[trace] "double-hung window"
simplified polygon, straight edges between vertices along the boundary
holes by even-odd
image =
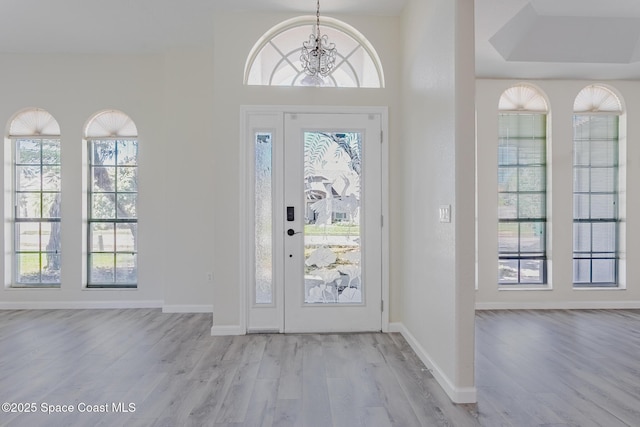
[[[138,150],[137,129],[129,117],[123,113],[116,111],[105,111],[95,116],[88,125],[86,138],[89,157],[88,214],[88,288],[137,288],[137,229],[138,223],[137,208],[138,186]]]
[[[618,246],[619,200],[618,187],[619,145],[618,140],[621,105],[618,99],[609,89],[598,86],[589,86],[577,97],[573,122],[574,133],[573,150],[573,279],[574,287],[617,287],[618,277]],[[581,105],[587,98],[592,98],[587,107]],[[606,99],[610,105],[602,104]],[[594,104],[593,100],[598,100],[599,104]]]
[[[546,104],[543,97],[532,87],[523,85],[511,88],[504,93],[500,102],[499,127],[498,162],[498,285],[541,285],[546,283],[547,269],[546,238],[547,233],[546,180],[547,139]]]
[[[61,173],[60,150],[60,129],[55,119],[47,112],[41,109],[31,109],[19,113],[12,121],[10,127],[10,137],[13,155],[13,269],[12,287],[60,287],[61,279]]]

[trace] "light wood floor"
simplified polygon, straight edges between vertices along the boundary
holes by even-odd
[[[605,427],[640,426],[640,310],[616,310],[526,311],[479,311],[476,317],[476,385],[478,389],[478,409],[480,424],[490,426],[601,426]]]
[[[640,311],[528,311],[478,312],[476,354],[478,405],[453,405],[399,334],[253,335],[238,337],[210,337],[211,314],[167,314],[150,310],[110,310],[0,311],[0,402],[36,403],[37,413],[20,414],[0,413],[0,426],[272,426],[515,426],[640,426]],[[40,412],[42,404],[73,405],[75,413],[45,415]],[[82,404],[107,405],[110,413],[77,413]],[[135,404],[135,412],[114,413],[112,403]]]

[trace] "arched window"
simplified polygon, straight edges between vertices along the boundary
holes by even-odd
[[[88,276],[87,287],[137,287],[137,229],[138,167],[138,133],[135,123],[125,114],[119,111],[107,110],[98,113],[91,118],[85,128],[85,138],[87,142],[89,173],[88,198]]]
[[[59,287],[61,275],[60,255],[61,191],[60,128],[54,117],[43,109],[35,108],[18,112],[10,123],[8,135],[11,142],[13,171],[12,203],[13,207],[13,270],[12,287]]]
[[[618,189],[619,177],[619,117],[623,111],[622,105],[617,95],[604,86],[592,85],[583,89],[575,99],[573,123],[574,132],[573,143],[573,264],[574,268],[573,281],[575,287],[616,287],[618,282],[618,251],[619,193]]]
[[[502,95],[499,102],[498,186],[498,213],[499,285],[546,285],[547,267],[546,239],[547,233],[546,181],[547,145],[547,126],[546,122],[548,107],[544,96],[536,87],[523,84],[508,88]]]
[[[308,16],[290,19],[274,27],[262,36],[251,50],[245,68],[244,83],[248,85],[287,86],[295,86],[316,85],[306,80],[301,65],[302,43],[308,39],[310,34],[314,32],[315,17]],[[347,87],[380,88],[384,87],[384,77],[381,62],[374,48],[359,31],[343,22],[323,16],[321,26],[322,34],[326,34],[331,42],[336,44],[337,51],[335,68],[324,80],[322,86]]]

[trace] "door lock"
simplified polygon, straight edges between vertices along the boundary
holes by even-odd
[[[298,234],[302,232],[296,232],[292,229],[291,228],[287,230],[287,234],[290,236],[293,236],[294,234]]]

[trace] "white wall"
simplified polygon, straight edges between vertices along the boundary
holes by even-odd
[[[215,274],[214,295],[214,331],[237,331],[242,323],[240,304],[246,304],[241,298],[241,287],[247,285],[241,281],[239,257],[239,229],[242,225],[238,214],[240,181],[239,173],[240,105],[388,106],[390,127],[391,223],[391,235],[395,237],[401,205],[398,198],[402,188],[397,181],[400,171],[397,149],[398,144],[399,96],[399,19],[395,17],[376,17],[332,16],[353,26],[367,37],[376,49],[383,64],[387,84],[385,89],[364,89],[297,87],[267,87],[245,86],[241,83],[247,55],[259,37],[273,26],[293,16],[291,15],[260,13],[228,13],[217,15],[214,20],[214,93],[215,153],[213,167],[213,191],[217,203],[214,224],[215,242],[213,256]],[[401,242],[392,237],[391,246],[391,303],[390,314],[392,320],[399,318],[401,310],[400,290],[402,281],[398,262]]]
[[[640,285],[635,279],[640,271],[640,265],[633,261],[640,257],[640,241],[634,238],[640,225],[640,193],[634,191],[634,183],[640,181],[640,147],[636,142],[640,137],[640,83],[629,81],[598,82],[594,81],[526,81],[540,89],[547,97],[550,109],[548,121],[548,207],[549,229],[548,235],[549,279],[550,290],[527,290],[499,289],[497,271],[498,262],[497,229],[497,155],[498,133],[497,127],[498,101],[504,90],[523,81],[481,79],[477,81],[476,105],[477,111],[477,129],[478,233],[478,247],[477,308],[640,308]],[[594,83],[603,84],[611,88],[621,96],[626,112],[621,118],[622,130],[620,140],[621,170],[626,179],[620,179],[621,197],[621,219],[621,278],[624,289],[602,290],[572,289],[572,247],[573,211],[572,196],[573,106],[576,95],[586,86]]]
[[[425,363],[434,369],[434,374],[451,398],[458,402],[475,401],[474,372],[474,206],[475,201],[474,174],[474,71],[473,0],[410,0],[402,16],[403,40],[403,136],[403,206],[401,220],[403,224],[403,264],[404,276],[402,324],[403,331]],[[440,205],[452,205],[452,223],[439,223],[439,209]]]
[[[231,143],[227,140],[217,137],[217,119],[214,113],[213,80],[213,52],[210,45],[200,49],[170,51],[164,57],[164,96],[162,121],[155,124],[166,128],[162,143],[163,152],[166,157],[163,175],[165,182],[165,204],[159,214],[165,214],[167,223],[161,231],[165,241],[158,241],[160,253],[153,264],[164,269],[164,311],[212,311],[214,282],[208,282],[207,273],[214,272],[215,249],[234,245],[225,240],[216,239],[214,231],[214,218],[223,218],[235,215],[232,210],[236,205],[226,205],[225,198],[217,193],[215,165],[219,159],[221,147]],[[224,255],[227,260],[234,257],[234,252],[230,251]]]
[[[10,289],[0,285],[0,308],[9,308],[139,306],[157,306],[162,303],[164,268],[158,261],[164,248],[165,206],[163,189],[165,161],[162,112],[162,59],[157,56],[124,56],[2,55],[0,71],[0,123],[7,136],[9,119],[19,110],[32,107],[44,108],[56,118],[61,128],[62,160],[62,287],[58,290]],[[141,172],[139,179],[139,215],[150,219],[141,222],[139,229],[139,275],[140,285],[137,290],[84,290],[83,271],[85,261],[83,255],[84,246],[82,216],[83,211],[82,194],[83,171],[82,138],[83,126],[93,114],[107,108],[121,109],[134,120],[139,130]],[[10,236],[5,235],[7,227],[2,227],[0,241],[5,243],[4,251],[11,251]],[[5,261],[3,256],[0,277],[4,277]],[[3,164],[10,164],[10,159],[3,159]]]
[[[212,190],[214,145],[212,46],[205,47],[172,51],[165,54],[109,56],[95,55],[4,55],[0,58],[4,66],[0,70],[0,123],[7,124],[13,114],[26,107],[43,107],[56,118],[61,126],[62,160],[62,285],[60,289],[13,289],[0,286],[0,308],[83,307],[162,307],[167,311],[212,311],[213,284],[207,281],[206,272],[213,271],[213,226],[214,206],[220,206]],[[83,126],[92,114],[106,108],[120,109],[136,122],[139,133],[139,281],[137,290],[115,290],[85,289],[84,256],[82,182],[85,178],[83,170],[82,139]],[[11,249],[10,236],[2,235],[6,251]]]
[[[57,290],[10,289],[0,286],[0,307],[66,307],[161,306],[167,311],[212,311],[215,296],[215,320],[218,325],[239,325],[240,277],[238,254],[239,160],[239,123],[240,105],[261,104],[300,105],[360,105],[389,106],[391,135],[396,133],[399,104],[399,17],[335,16],[360,30],[376,48],[384,67],[387,84],[386,89],[336,89],[245,87],[242,83],[245,60],[252,46],[264,32],[293,15],[259,13],[227,13],[211,18],[215,33],[198,47],[176,49],[157,55],[2,55],[0,73],[0,124],[4,124],[19,110],[30,106],[47,109],[59,121],[62,131],[63,194],[62,201],[62,288]],[[122,110],[134,119],[140,134],[139,259],[139,286],[137,290],[85,290],[83,281],[82,180],[82,130],[87,118],[105,107]],[[400,305],[401,270],[391,266],[391,319],[399,317]],[[391,174],[397,176],[400,170],[395,147],[398,141],[391,136]],[[399,209],[398,188],[391,192],[392,212]],[[391,254],[399,253],[400,242],[392,236]],[[6,250],[10,250],[10,236],[1,235]],[[214,282],[207,282],[207,272],[214,272]]]

